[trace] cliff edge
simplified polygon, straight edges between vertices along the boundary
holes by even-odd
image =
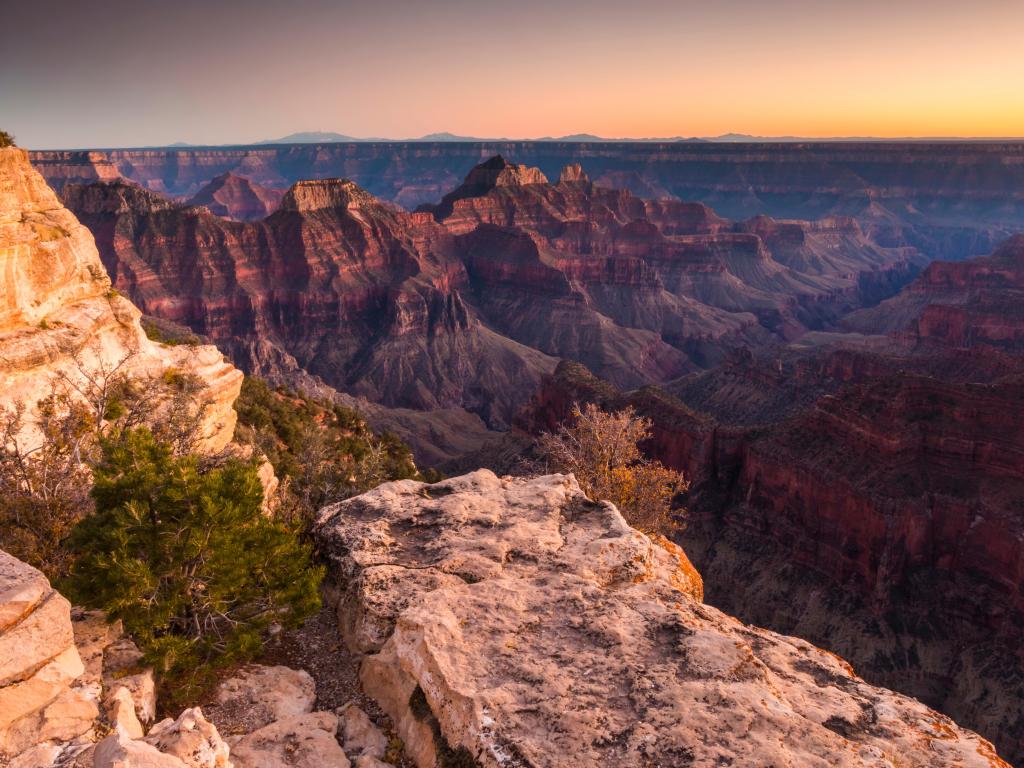
[[[746,625],[701,602],[702,581],[680,548],[664,539],[655,541],[628,526],[613,504],[589,502],[570,475],[511,480],[484,470],[433,485],[402,480],[322,510],[315,533],[342,589],[338,602],[339,624],[351,651],[365,654],[360,673],[363,686],[392,718],[410,756],[420,768],[447,765],[499,767],[600,765],[635,766],[801,765],[860,766],[1006,766],[989,743],[915,700],[863,682],[843,660],[804,641]]]

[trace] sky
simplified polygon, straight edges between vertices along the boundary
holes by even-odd
[[[504,0],[374,0],[362,3],[322,0],[30,0],[0,0],[0,125],[28,148],[61,148],[243,143],[304,131],[336,131],[347,135],[405,138],[443,131],[470,136],[528,138],[586,132],[609,137],[713,136],[734,131],[761,136],[1024,137],[1024,0]]]

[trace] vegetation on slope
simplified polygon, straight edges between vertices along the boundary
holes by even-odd
[[[126,376],[123,362],[104,370],[80,371],[54,380],[51,392],[32,409],[20,406],[0,414],[0,531],[0,547],[41,569],[77,603],[102,610],[122,623],[157,671],[163,694],[176,703],[192,701],[220,667],[254,658],[271,626],[295,627],[318,609],[322,569],[315,565],[306,527],[319,507],[395,478],[420,477],[407,447],[391,435],[375,436],[357,412],[286,389],[272,389],[261,379],[247,379],[236,407],[240,415],[236,439],[254,449],[249,455],[235,447],[214,457],[196,451],[203,415],[200,379],[172,368],[149,379]],[[281,480],[267,516],[258,470],[265,454]],[[26,448],[25,434],[36,433]]]
[[[237,442],[251,445],[269,459],[281,484],[278,494],[278,515],[309,525],[318,510],[326,505],[366,491],[386,481],[409,478],[435,480],[434,476],[425,477],[416,467],[409,448],[392,434],[374,434],[359,413],[343,406],[283,387],[273,388],[261,379],[247,376],[235,406],[239,416],[235,438]]]
[[[322,568],[312,566],[310,545],[302,543],[291,526],[263,515],[263,491],[253,463],[232,459],[204,471],[195,455],[176,456],[168,443],[158,440],[144,427],[102,440],[102,457],[93,469],[95,512],[76,526],[69,543],[75,559],[70,578],[63,585],[75,602],[104,609],[111,619],[120,619],[160,675],[173,699],[186,703],[211,680],[214,669],[251,658],[261,650],[263,634],[273,622],[294,628],[318,609]]]
[[[14,136],[8,132],[0,130],[0,148],[12,147],[16,145]]]

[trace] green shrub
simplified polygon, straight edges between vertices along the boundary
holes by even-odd
[[[77,559],[64,586],[74,601],[106,611],[111,619],[120,619],[159,673],[163,690],[175,703],[191,700],[211,681],[215,669],[252,658],[260,651],[265,630],[274,622],[295,627],[318,609],[322,568],[313,565],[311,547],[301,542],[293,529],[262,514],[262,489],[253,463],[233,460],[203,472],[195,456],[176,456],[168,443],[156,440],[147,428],[138,428],[102,440],[102,457],[94,469],[94,513],[76,526],[69,543]]]
[[[0,148],[3,148],[16,146],[14,136],[8,132],[0,130]]]

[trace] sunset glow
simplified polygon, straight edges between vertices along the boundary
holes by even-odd
[[[414,137],[437,131],[484,137],[541,137],[585,132],[610,137],[710,136],[733,131],[764,136],[1007,137],[1024,135],[1024,59],[1020,43],[1024,6],[1019,0],[948,1],[900,0],[841,3],[806,0],[697,2],[455,2],[444,5],[388,0],[364,4],[306,0],[302,2],[34,3],[11,9],[15,19],[0,30],[0,110],[6,123],[30,147],[247,142],[307,130],[329,130],[355,136]],[[34,54],[45,37],[48,57]]]

